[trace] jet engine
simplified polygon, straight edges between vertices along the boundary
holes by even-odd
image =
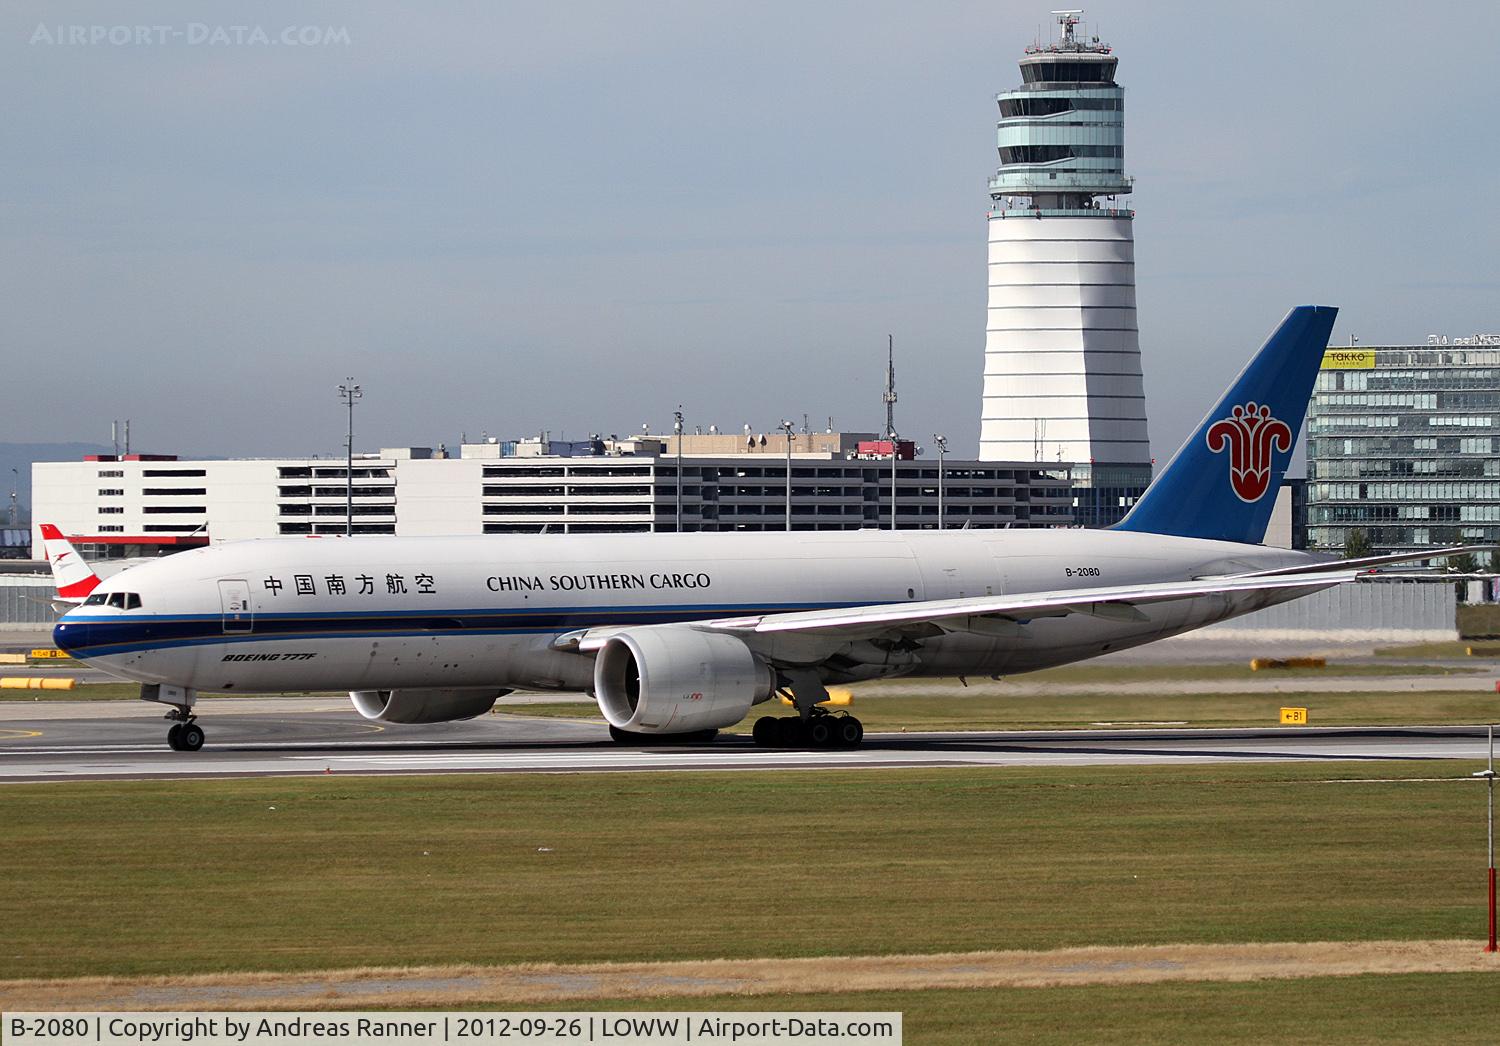
[[[506,689],[455,688],[451,689],[429,688],[351,691],[350,696],[356,710],[366,719],[389,723],[422,724],[470,719],[487,713],[500,697],[510,692]]]
[[[628,629],[612,635],[598,652],[595,665],[595,692],[603,715],[612,726],[625,731],[648,734],[670,734],[722,728],[741,721],[754,703],[768,699],[774,687],[774,673],[740,639],[681,625],[662,625]]]

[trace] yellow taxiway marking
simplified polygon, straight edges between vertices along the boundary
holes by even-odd
[[[13,739],[20,739],[38,737],[43,736],[43,732],[34,730],[26,730],[10,728],[0,728],[0,738]]]

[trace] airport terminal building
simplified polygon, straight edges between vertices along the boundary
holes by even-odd
[[[424,448],[393,448],[353,457],[352,482],[344,460],[324,458],[185,460],[160,455],[96,456],[77,462],[37,463],[33,468],[34,520],[55,523],[91,558],[149,556],[219,541],[294,535],[364,534],[419,535],[784,530],[787,524],[787,467],[790,460],[791,530],[850,530],[891,527],[893,465],[897,527],[930,530],[942,523],[947,528],[1056,527],[1074,524],[1069,466],[949,459],[940,462],[916,459],[910,442],[891,443],[859,434],[794,432],[789,460],[786,435],[777,432],[746,445],[738,436],[684,436],[680,458],[674,436],[564,444],[540,442],[465,444],[456,457]]]
[[[1433,338],[1434,344],[1332,348],[1326,353],[1308,412],[1308,537],[1318,549],[1343,550],[1353,530],[1363,530],[1376,552],[1415,550],[1436,545],[1500,542],[1500,335],[1480,335],[1453,340]]]

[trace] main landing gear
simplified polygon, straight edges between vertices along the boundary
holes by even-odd
[[[812,672],[797,671],[785,673],[789,684],[782,689],[787,691],[799,715],[787,717],[764,716],[756,721],[752,735],[756,744],[763,747],[796,748],[853,748],[861,743],[864,732],[861,722],[849,713],[834,713],[820,705],[830,697],[820,679]]]
[[[805,720],[799,716],[783,717],[764,716],[757,720],[753,729],[753,737],[756,744],[765,747],[788,748],[853,748],[861,743],[864,732],[860,719],[848,714],[835,714],[823,709],[817,709]]]
[[[195,752],[202,748],[205,740],[205,734],[202,728],[195,723],[196,717],[186,706],[180,706],[167,714],[166,718],[175,722],[169,729],[167,737],[169,746],[175,751]]]

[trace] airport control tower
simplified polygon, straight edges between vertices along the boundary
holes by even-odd
[[[1132,179],[1124,173],[1124,92],[1115,79],[1118,58],[1098,39],[1079,36],[1080,11],[1056,12],[1062,39],[1029,47],[1020,62],[1022,85],[999,95],[999,171],[990,179],[989,296],[980,455],[983,460],[1073,461],[1075,484],[1081,485],[1077,522],[1097,526],[1115,522],[1150,481],[1151,466],[1136,318],[1132,211],[1122,199],[1132,191]]]

